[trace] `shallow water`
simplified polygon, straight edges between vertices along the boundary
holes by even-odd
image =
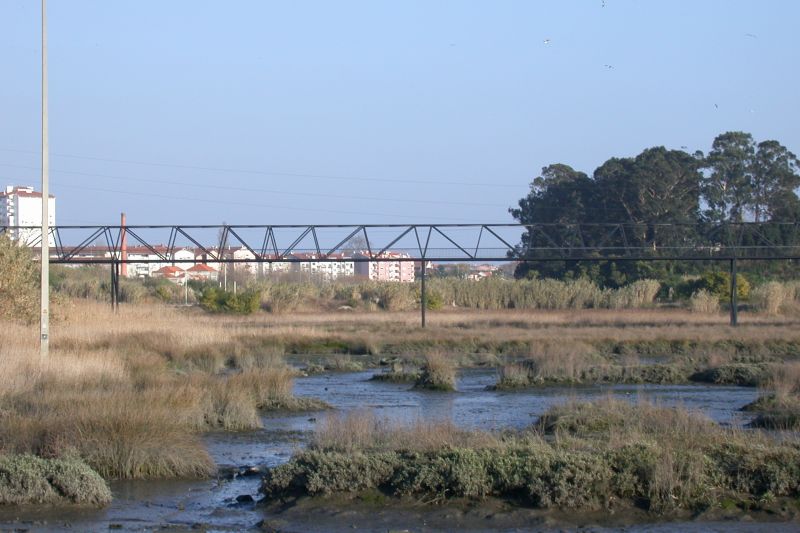
[[[450,393],[409,390],[411,385],[369,381],[374,372],[317,375],[295,380],[295,395],[321,398],[339,410],[374,409],[378,416],[397,421],[430,420],[451,420],[461,427],[489,429],[525,428],[552,405],[571,399],[592,399],[610,394],[633,401],[647,400],[665,405],[679,405],[702,412],[722,424],[740,425],[748,420],[738,409],[757,398],[757,390],[750,388],[704,385],[628,385],[536,388],[515,392],[499,392],[485,390],[497,379],[493,370],[470,370],[462,373],[457,384],[458,391]],[[0,529],[11,527],[28,527],[35,531],[62,530],[68,524],[74,531],[90,531],[114,529],[144,530],[166,525],[187,529],[198,523],[213,530],[239,530],[251,528],[262,519],[270,519],[265,510],[250,503],[238,504],[235,497],[243,495],[258,497],[259,476],[199,481],[126,481],[113,483],[114,501],[108,508],[55,510],[50,509],[0,508]],[[265,429],[246,433],[211,433],[204,437],[210,452],[219,466],[272,466],[286,462],[294,451],[303,447],[317,422],[325,412],[285,415],[268,415],[264,417]],[[641,525],[634,528],[642,531],[663,531],[659,526]],[[738,531],[752,530],[741,525]],[[693,525],[693,531],[706,530]]]

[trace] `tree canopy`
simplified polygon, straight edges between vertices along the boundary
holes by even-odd
[[[707,157],[701,151],[693,154],[660,146],[646,149],[634,157],[612,157],[597,168],[590,177],[566,164],[558,163],[544,167],[540,175],[532,181],[529,192],[510,212],[517,221],[524,224],[554,223],[561,226],[524,232],[520,245],[522,251],[531,247],[545,248],[554,240],[552,232],[569,232],[569,224],[606,223],[636,223],[638,234],[625,236],[633,246],[651,242],[657,228],[662,246],[703,240],[696,228],[731,222],[753,221],[797,222],[800,218],[800,202],[796,190],[800,185],[800,163],[795,155],[777,141],[769,140],[757,143],[749,133],[734,131],[716,136]],[[523,276],[531,269],[547,275],[574,275],[582,273],[588,268],[614,270],[611,276],[621,281],[632,281],[644,265],[581,265],[566,261],[553,264],[523,264],[516,273]],[[581,237],[589,247],[604,236],[584,232]],[[660,225],[673,223],[689,225],[678,229],[669,229]],[[777,239],[794,238],[798,236],[772,235]]]

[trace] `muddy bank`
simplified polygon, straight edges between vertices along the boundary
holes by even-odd
[[[269,531],[321,533],[359,530],[374,531],[412,531],[417,532],[450,531],[490,532],[505,531],[525,532],[542,531],[563,531],[567,529],[583,529],[596,532],[605,531],[618,531],[660,533],[679,531],[692,532],[723,531],[733,533],[761,532],[767,529],[773,533],[794,533],[800,525],[800,508],[792,501],[778,503],[770,508],[750,509],[733,508],[709,510],[701,513],[686,512],[677,514],[669,519],[652,515],[634,507],[619,508],[611,512],[606,510],[578,513],[571,511],[533,509],[522,507],[513,502],[495,498],[488,498],[480,502],[456,499],[440,505],[431,505],[414,498],[392,498],[373,491],[352,495],[335,495],[315,498],[303,497],[284,502],[263,503],[262,507],[269,517],[258,523],[260,529]]]

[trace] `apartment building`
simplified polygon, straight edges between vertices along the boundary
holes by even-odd
[[[42,194],[30,186],[6,186],[5,190],[0,193],[0,226],[32,226],[41,227],[42,221]],[[21,244],[34,245],[40,240],[42,230],[34,228],[18,229],[8,231],[9,236]],[[49,194],[48,207],[49,226],[55,226],[55,196]],[[50,247],[55,245],[52,234],[48,240]]]
[[[339,278],[355,276],[355,263],[343,254],[332,254],[328,257],[332,259],[337,259],[340,261],[317,261],[318,258],[316,254],[308,254],[303,258],[307,261],[302,261],[298,263],[300,272],[306,273],[312,276],[327,281],[331,281]]]
[[[370,280],[379,281],[402,282],[410,283],[415,281],[415,272],[414,261],[410,261],[411,256],[406,253],[387,251],[380,256],[383,261],[355,261],[355,274],[360,277],[364,277]],[[363,254],[356,254],[356,258],[368,259],[370,256]],[[389,259],[397,259],[395,262]]]

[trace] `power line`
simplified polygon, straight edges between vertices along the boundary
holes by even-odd
[[[99,177],[117,180],[148,183],[165,184],[186,187],[241,191],[242,192],[261,192],[271,194],[281,194],[297,196],[311,196],[329,198],[375,201],[385,201],[403,203],[415,203],[433,205],[449,205],[475,207],[491,207],[505,209],[515,206],[472,202],[462,202],[442,200],[434,200],[387,198],[329,194],[308,192],[297,192],[219,185],[197,184],[156,179],[140,178],[77,171],[61,170],[51,170],[52,172],[72,174],[90,177]],[[583,206],[580,211],[621,214],[628,216],[628,212],[623,209],[589,207]],[[560,212],[564,208],[557,206],[536,206],[536,212],[551,211]],[[33,170],[39,170],[39,167],[12,164],[0,162],[0,166]]]
[[[77,155],[53,153],[51,156],[96,161],[171,168],[254,175],[282,176],[315,179],[340,180],[393,183],[432,185],[449,185],[500,188],[520,188],[520,184],[488,183],[483,183],[452,181],[440,181],[433,179],[425,180],[395,177],[391,178],[379,178],[360,176],[336,175],[289,172],[280,172],[249,169],[237,169],[156,162],[149,162]],[[27,150],[0,148],[0,151],[20,153],[38,153]]]
[[[164,184],[186,187],[239,191],[244,192],[257,192],[308,197],[309,196],[329,198],[407,203],[414,203],[438,205],[454,205],[476,207],[495,207],[506,208],[506,205],[469,202],[411,199],[389,198],[362,196],[342,195],[307,192],[296,192],[256,188],[240,187],[224,185],[214,185],[172,181],[157,179],[139,178],[123,176],[56,169],[51,169],[51,172],[72,174],[90,177],[99,177],[116,180],[149,183]],[[12,164],[0,162],[0,166],[33,170],[39,170],[39,167]]]
[[[84,190],[117,194],[140,196],[168,199],[172,201],[182,201],[235,205],[294,211],[355,215],[362,216],[374,216],[413,219],[419,219],[419,216],[393,214],[389,213],[380,213],[358,212],[311,208],[305,208],[293,206],[261,204],[226,200],[180,197],[164,194],[124,191],[110,189],[69,185],[60,184],[59,186],[71,189]],[[452,222],[454,219],[450,217],[444,217],[428,216],[427,218],[439,220],[444,220]],[[462,222],[466,222],[466,219],[458,219]]]

